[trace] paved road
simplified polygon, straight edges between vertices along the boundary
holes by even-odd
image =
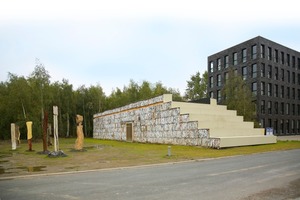
[[[45,200],[50,199],[159,199],[230,199],[291,199],[300,197],[299,187],[300,185],[300,150],[289,150],[244,156],[240,156],[210,160],[153,166],[136,167],[124,169],[105,170],[93,172],[24,178],[20,178],[0,181],[0,200],[13,199],[41,199]]]

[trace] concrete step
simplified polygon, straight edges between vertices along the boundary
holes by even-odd
[[[231,147],[236,146],[257,145],[264,144],[269,144],[276,143],[277,141],[277,137],[275,136],[267,136],[264,135],[260,136],[248,136],[230,137],[219,137],[220,141],[219,148]]]
[[[254,123],[252,122],[247,122],[243,121],[239,122],[233,121],[227,121],[226,123],[226,127],[230,127],[231,129],[240,128],[249,129],[253,129],[254,127]],[[216,128],[224,128],[224,122],[222,122],[218,120],[214,121],[206,120],[196,120],[198,121],[198,125],[199,127]]]
[[[205,114],[207,115],[197,114],[190,114],[189,117],[190,121],[198,121],[199,123],[208,121],[222,123],[226,126],[226,123],[233,122],[238,123],[242,123],[243,121],[243,116],[238,116],[218,115],[213,115]]]
[[[210,137],[230,137],[247,136],[260,136],[264,135],[264,129],[262,128],[255,128],[249,129],[240,127],[238,128],[225,127],[221,128],[211,128],[209,129]]]

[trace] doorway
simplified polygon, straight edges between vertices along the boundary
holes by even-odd
[[[126,141],[132,142],[132,137],[133,127],[132,123],[126,123]]]

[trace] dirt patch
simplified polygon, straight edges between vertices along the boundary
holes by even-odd
[[[280,188],[274,188],[263,191],[252,195],[242,200],[286,200],[295,199],[300,197],[300,179],[297,179],[297,180],[290,182],[286,187]]]

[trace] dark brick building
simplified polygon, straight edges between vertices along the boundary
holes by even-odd
[[[216,98],[218,102],[222,101],[221,91],[224,85],[224,82],[228,76],[229,67],[232,67],[247,83],[252,91],[257,108],[257,118],[263,128],[272,127],[275,135],[285,135],[300,134],[300,52],[294,50],[269,40],[259,36],[232,47],[212,55],[208,57],[208,71],[209,79],[208,92],[211,98]]]

